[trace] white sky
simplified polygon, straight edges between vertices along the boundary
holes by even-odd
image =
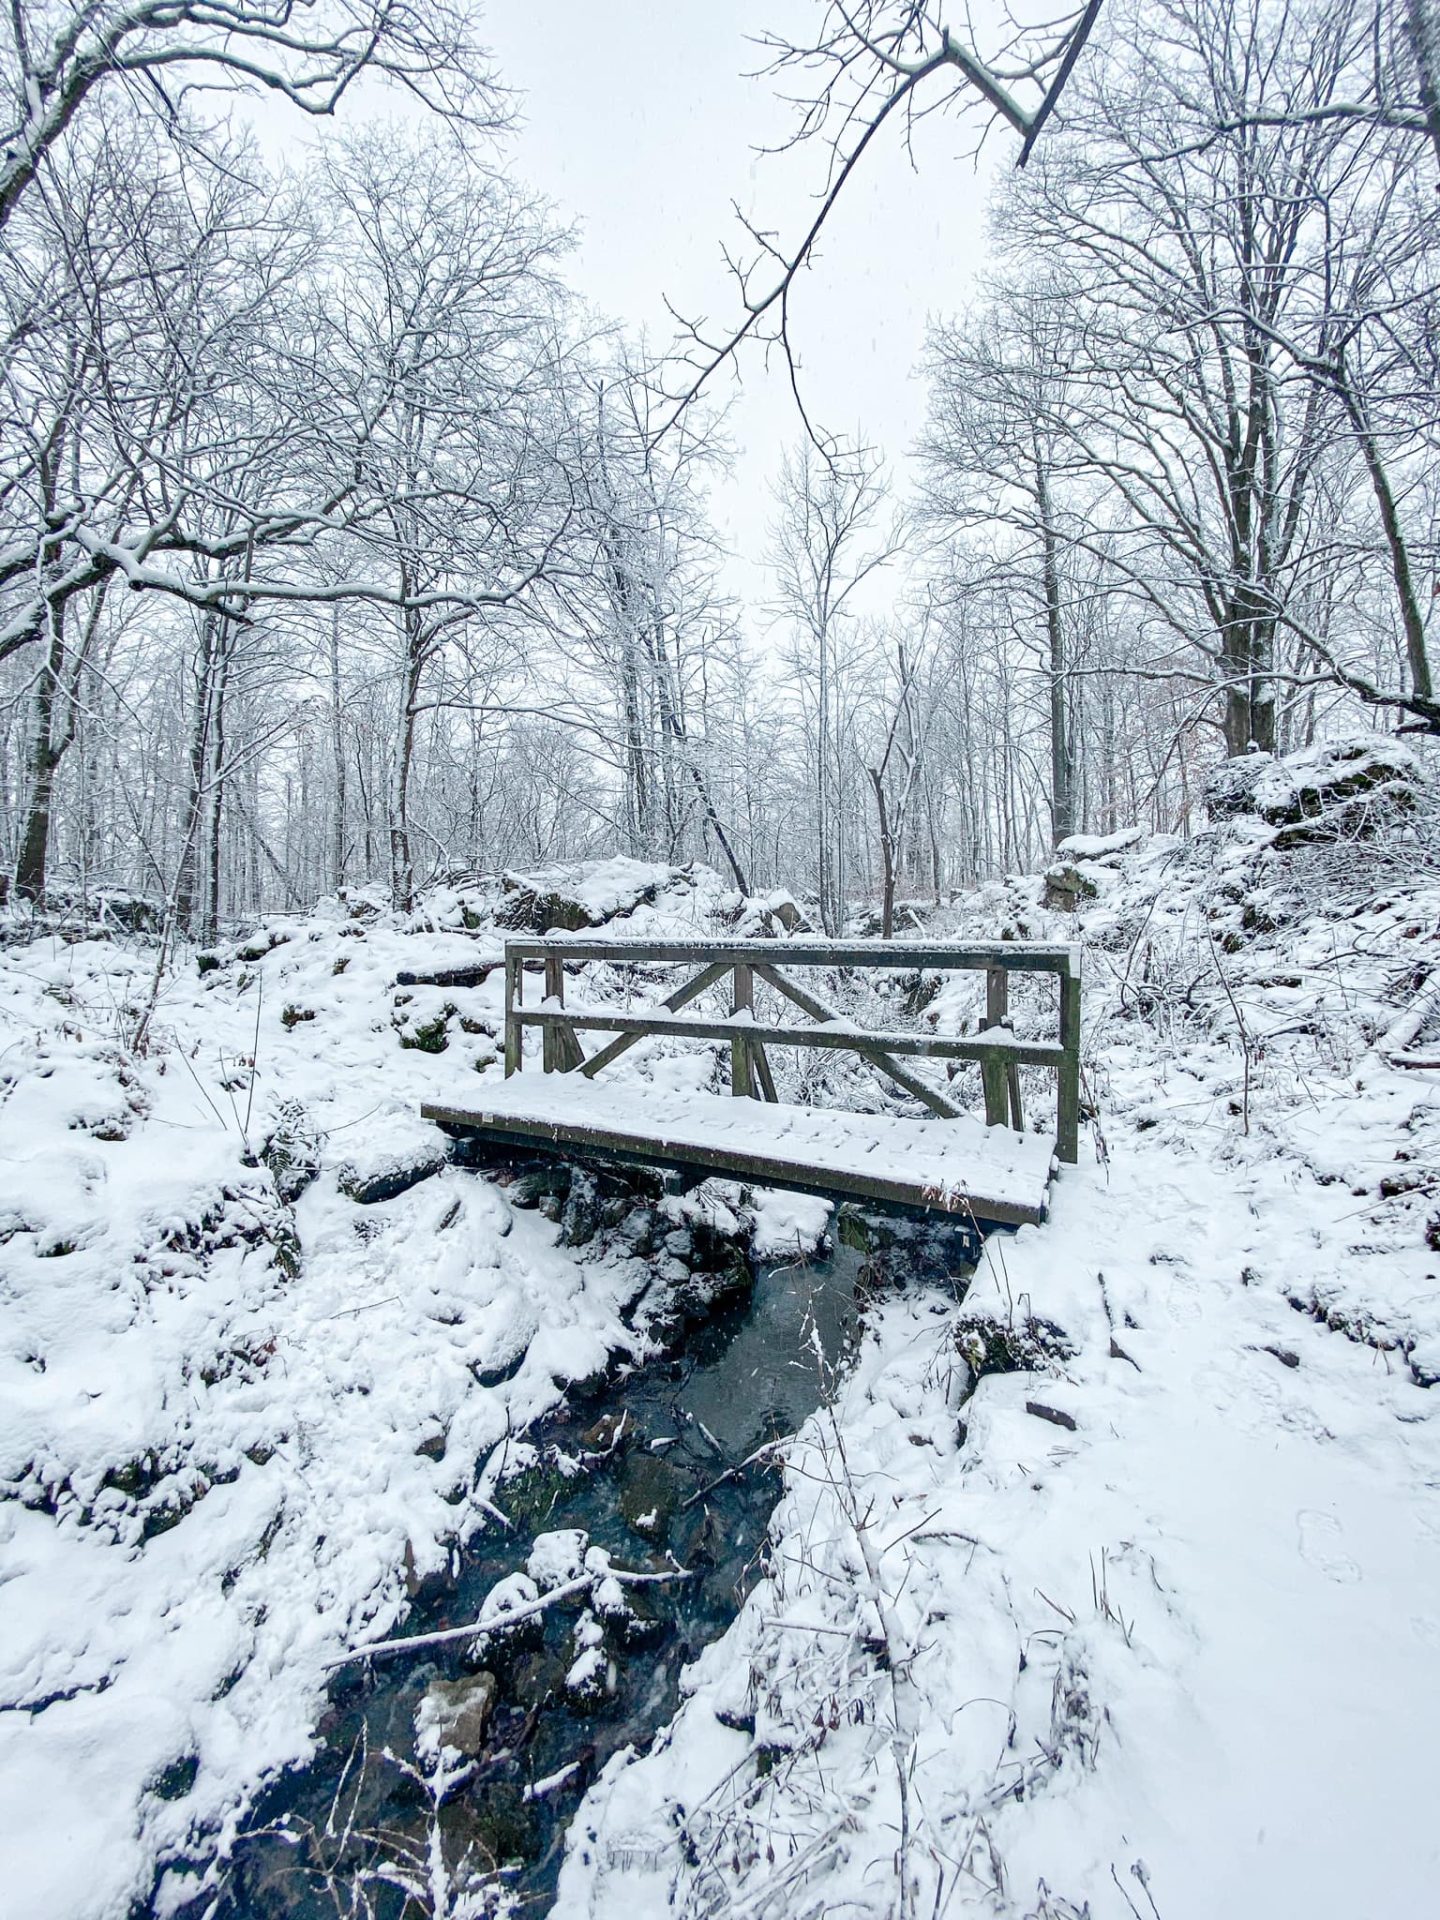
[[[826,157],[818,147],[784,158],[756,158],[751,149],[784,137],[792,121],[767,79],[745,79],[764,59],[746,36],[813,30],[821,0],[490,0],[481,30],[503,81],[522,95],[523,123],[516,147],[517,171],[583,229],[567,277],[596,310],[663,346],[673,335],[664,295],[683,313],[730,321],[739,308],[719,250],[745,240],[731,212],[732,200],[788,241],[805,223]],[[970,116],[925,122],[913,172],[895,134],[868,155],[828,228],[820,261],[793,304],[807,406],[819,425],[862,435],[883,451],[898,479],[924,415],[924,390],[915,372],[929,316],[951,312],[966,299],[985,251],[985,176],[964,156],[981,123]],[[759,564],[772,507],[768,489],[783,446],[801,432],[783,373],[752,351],[743,360],[744,389],[729,421],[736,468],[714,494],[714,516],[736,555],[729,584],[753,604],[767,592]],[[993,140],[991,162],[1009,163],[1011,141]],[[716,392],[733,393],[734,382],[723,376]]]

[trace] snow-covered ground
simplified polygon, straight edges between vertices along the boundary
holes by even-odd
[[[1440,1877],[1433,1720],[1440,1685],[1440,1323],[1440,1110],[1433,1071],[1386,1062],[1391,1035],[1411,1060],[1436,1056],[1413,1017],[1440,957],[1440,870],[1432,821],[1408,838],[1275,848],[1275,828],[1247,813],[1187,843],[1128,835],[1076,844],[1051,877],[988,888],[956,918],[967,931],[1053,937],[1074,926],[1086,945],[1088,1074],[1101,1114],[1079,1168],[1063,1172],[1047,1225],[995,1240],[961,1310],[918,1288],[879,1307],[858,1364],[794,1450],[768,1578],[696,1666],[679,1721],[646,1758],[613,1762],[577,1819],[556,1913],[568,1920],[646,1911],[761,1916],[957,1914],[1338,1920],[1431,1911]],[[975,992],[964,982],[931,1002],[931,1017],[950,1025]],[[1046,912],[1045,893],[1079,899],[1079,914]]]
[[[933,921],[930,931],[1083,941],[1088,1091],[1099,1116],[1043,1227],[996,1239],[963,1305],[918,1284],[880,1300],[856,1364],[793,1448],[768,1576],[693,1670],[686,1705],[652,1753],[611,1763],[574,1825],[557,1913],[874,1914],[1374,1916],[1428,1911],[1440,1861],[1429,1714],[1440,1691],[1440,1399],[1440,1153],[1435,1073],[1436,1029],[1423,997],[1440,957],[1440,867],[1428,797],[1417,829],[1333,844],[1287,833],[1285,793],[1305,770],[1271,769],[1223,822],[1186,842],[1131,835],[1075,845],[1050,876],[996,883]],[[276,925],[205,974],[189,963],[165,984],[148,1051],[129,1050],[154,961],[143,945],[35,938],[0,953],[0,1852],[7,1913],[91,1920],[147,1898],[156,1862],[233,1832],[258,1781],[309,1750],[327,1658],[401,1620],[412,1583],[486,1517],[487,1464],[509,1433],[638,1339],[625,1314],[646,1278],[636,1261],[563,1247],[556,1225],[455,1169],[368,1205],[347,1196],[427,1140],[412,1116],[420,1097],[462,1100],[493,1065],[500,986],[394,989],[395,975],[497,958],[515,895],[440,895],[406,924],[355,901]],[[552,884],[625,933],[776,929],[710,877],[612,864]],[[309,1116],[319,1173],[290,1208],[257,1155],[289,1101]],[[977,1020],[977,980],[896,983],[942,1029]],[[701,1085],[710,1063],[692,1050],[666,1062],[665,1083]],[[1017,994],[1016,1027],[1048,1017]]]

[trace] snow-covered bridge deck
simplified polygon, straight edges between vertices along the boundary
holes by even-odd
[[[576,1075],[537,1084],[515,1079],[494,1089],[475,1110],[427,1104],[421,1112],[453,1131],[485,1133],[504,1145],[568,1147],[686,1170],[697,1169],[750,1183],[892,1206],[954,1213],[983,1226],[1034,1223],[1043,1217],[1054,1148],[1052,1137],[986,1127],[977,1117],[911,1119],[735,1100],[722,1094],[590,1084]]]
[[[889,942],[628,942],[551,937],[506,943],[506,1081],[471,1108],[427,1102],[421,1113],[453,1133],[483,1135],[502,1145],[580,1152],[916,1211],[941,1211],[987,1226],[1035,1223],[1043,1217],[1053,1161],[1076,1158],[1079,1096],[1079,955],[1073,948],[1008,942],[966,947]],[[858,1026],[781,971],[801,966],[985,970],[987,978],[987,1025],[973,1038],[916,1031],[878,1034]],[[778,1103],[767,1047],[839,1048],[854,1052],[929,1110],[927,1119],[825,1110]],[[644,1037],[660,1035],[729,1042],[733,1097],[643,1084],[594,1086],[593,1077]],[[699,964],[701,970],[652,1008],[565,1005],[565,965],[587,962]],[[1013,971],[1055,973],[1059,982],[1059,1041],[1018,1041],[1007,1026],[1008,976]],[[971,1061],[980,1065],[986,1121],[960,1111],[948,1092],[915,1074],[897,1055]],[[1018,1070],[1021,1065],[1051,1067],[1056,1073],[1056,1130],[1052,1136],[1023,1130]],[[757,979],[810,1017],[804,1026],[757,1021],[753,1004]],[[684,1017],[679,1011],[733,975],[730,1016]],[[541,1029],[544,1081],[520,1080],[525,1027]],[[525,962],[543,960],[545,997],[537,1009],[523,1006]],[[615,1036],[588,1057],[576,1034],[595,1030]]]

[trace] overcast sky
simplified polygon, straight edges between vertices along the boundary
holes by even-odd
[[[490,0],[482,29],[502,79],[520,93],[524,120],[516,145],[517,170],[582,228],[568,277],[597,310],[664,345],[674,332],[663,299],[685,313],[732,319],[738,307],[721,258],[721,244],[742,242],[730,203],[788,238],[803,227],[825,160],[819,147],[792,156],[757,158],[752,149],[784,137],[792,120],[767,79],[746,78],[765,58],[750,36],[813,30],[821,0]],[[852,182],[793,308],[807,404],[815,420],[832,430],[861,434],[883,450],[898,478],[924,415],[924,394],[916,372],[928,316],[951,312],[965,300],[984,257],[986,177],[965,156],[978,122],[936,119],[923,126],[916,175],[892,136]],[[768,491],[783,445],[801,430],[784,379],[753,352],[744,358],[744,390],[729,423],[737,454],[734,475],[714,495],[715,518],[738,555],[731,583],[751,601],[765,591],[758,567],[771,508]],[[994,159],[1009,160],[1008,142],[998,140]]]

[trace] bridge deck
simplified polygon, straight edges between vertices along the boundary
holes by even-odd
[[[426,1103],[422,1115],[456,1132],[482,1134],[505,1144],[571,1146],[609,1156],[710,1173],[761,1185],[961,1215],[986,1226],[1037,1223],[1044,1216],[1054,1139],[983,1124],[975,1117],[917,1119],[804,1108],[631,1083],[600,1086],[567,1073],[549,1076],[539,1086],[518,1077],[485,1089],[482,1102],[472,1108]]]

